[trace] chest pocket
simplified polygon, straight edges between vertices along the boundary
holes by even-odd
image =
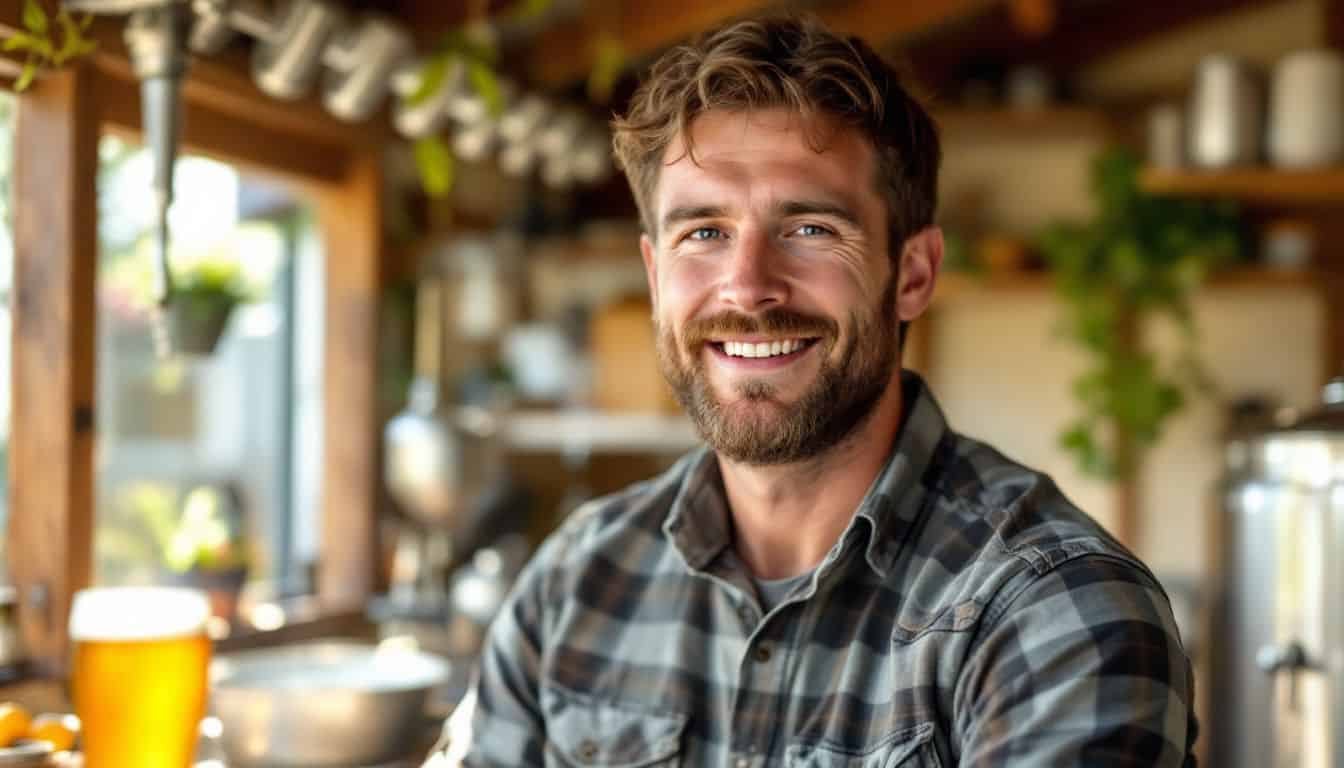
[[[542,689],[542,705],[546,715],[547,744],[544,764],[549,767],[654,768],[674,768],[680,764],[681,739],[689,718],[683,714],[645,710],[640,708],[601,702],[567,691],[547,687]]]
[[[934,727],[932,723],[925,723],[895,733],[874,745],[859,750],[847,749],[827,742],[811,743],[799,743],[789,746],[786,753],[786,765],[790,768],[940,768],[941,764],[932,741]]]

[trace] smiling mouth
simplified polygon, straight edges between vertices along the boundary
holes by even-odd
[[[709,346],[722,355],[733,358],[748,358],[752,359],[786,357],[796,355],[809,348],[819,340],[816,336],[807,338],[779,339],[762,342],[730,341],[710,341]]]

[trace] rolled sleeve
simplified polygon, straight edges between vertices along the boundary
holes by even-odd
[[[1027,570],[1027,585],[986,613],[986,623],[959,680],[955,696],[962,766],[1038,765],[1137,766],[1194,766],[1192,751],[1196,730],[1193,712],[1193,674],[1164,592],[1143,569],[1132,563],[1109,555],[1086,555],[1065,562],[1042,574]]]

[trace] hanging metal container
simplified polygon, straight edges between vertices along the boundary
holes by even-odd
[[[1189,110],[1189,156],[1194,165],[1205,168],[1221,168],[1254,164],[1260,157],[1263,106],[1260,83],[1248,64],[1234,56],[1218,54],[1205,57],[1198,65]]]
[[[399,97],[392,120],[398,132],[409,138],[415,139],[437,134],[449,124],[451,106],[466,86],[467,77],[464,65],[456,58],[445,64],[444,74],[436,89],[425,98],[414,103],[408,101],[409,96],[420,89],[423,63],[416,68],[404,68],[393,78],[392,87]]]
[[[1344,765],[1344,605],[1338,598],[1344,591],[1344,378],[1335,379],[1324,390],[1324,407],[1290,424],[1236,439],[1229,443],[1222,526],[1223,592],[1214,621],[1210,686],[1212,749],[1210,764],[1230,768],[1329,768]]]
[[[343,12],[334,4],[320,0],[290,0],[281,11],[276,31],[269,40],[259,41],[254,51],[252,66],[254,78],[259,88],[271,96],[281,99],[296,99],[306,95],[319,74],[329,45],[343,25]]]
[[[323,98],[325,107],[340,119],[355,122],[368,118],[381,106],[389,91],[389,80],[400,65],[412,56],[415,44],[402,24],[380,16],[365,16],[358,24],[339,38],[334,49],[342,66],[329,68],[323,86]]]

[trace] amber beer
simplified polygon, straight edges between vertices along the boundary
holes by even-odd
[[[200,721],[205,711],[211,645],[205,630],[210,608],[206,594],[191,590],[168,588],[97,588],[76,593],[71,611],[70,634],[73,646],[72,690],[76,712],[82,723],[82,745],[85,768],[188,768],[192,763]]]

